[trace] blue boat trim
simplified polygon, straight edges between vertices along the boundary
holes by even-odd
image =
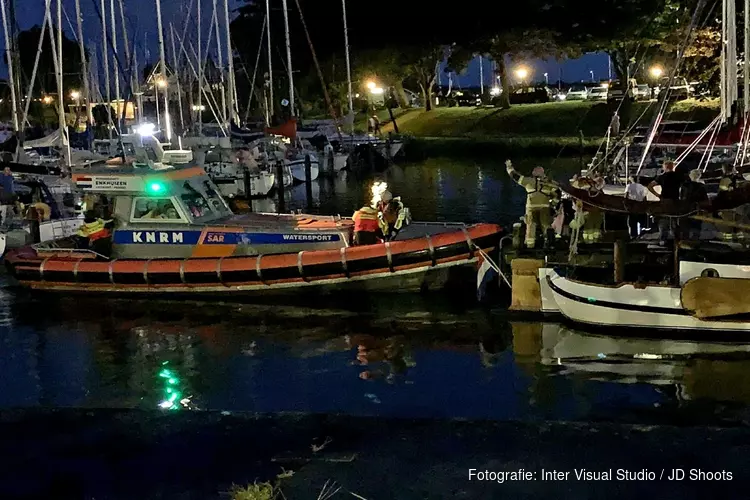
[[[261,245],[340,242],[342,237],[338,234],[322,233],[255,233],[233,232],[207,232],[202,244],[209,245]],[[152,231],[118,230],[114,232],[113,243],[118,244],[158,244],[181,245],[197,245],[204,231],[179,231],[161,230]]]

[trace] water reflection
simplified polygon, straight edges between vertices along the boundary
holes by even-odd
[[[0,327],[0,408],[39,406],[196,409],[263,412],[292,411],[394,416],[502,419],[579,419],[648,420],[672,411],[689,418],[696,412],[716,418],[743,419],[750,402],[750,387],[745,376],[750,365],[750,345],[612,338],[588,334],[553,323],[508,322],[505,315],[419,299],[407,302],[402,298],[373,299],[365,308],[351,306],[301,307],[124,301],[103,301],[94,309],[79,301],[39,302],[19,298],[13,302],[13,320]]]
[[[334,178],[320,178],[311,184],[312,198],[308,204],[306,185],[298,185],[286,190],[286,209],[293,211],[309,211],[326,214],[350,215],[369,198],[369,187],[374,180],[385,180],[394,196],[401,196],[417,220],[441,221],[489,222],[507,224],[516,220],[522,214],[526,194],[509,180],[502,160],[485,160],[442,158],[433,158],[420,163],[395,165],[382,174],[358,175],[344,171]],[[521,171],[526,171],[538,164],[546,165],[552,176],[559,179],[569,178],[579,166],[576,160],[557,160],[551,168],[551,160],[527,159],[519,162]],[[277,207],[275,199],[270,205]]]

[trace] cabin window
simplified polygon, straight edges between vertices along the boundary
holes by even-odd
[[[133,207],[131,217],[131,222],[186,222],[185,218],[182,214],[180,209],[173,199],[169,198],[134,198]]]
[[[211,218],[227,215],[231,213],[223,200],[208,181],[204,181],[201,186],[200,181],[186,181],[183,186],[184,192],[180,197],[183,203],[191,215],[194,219]]]

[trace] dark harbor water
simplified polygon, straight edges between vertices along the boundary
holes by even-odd
[[[304,412],[372,416],[521,420],[602,420],[622,422],[702,423],[741,422],[750,417],[750,345],[607,337],[576,330],[560,324],[518,320],[499,308],[489,310],[475,306],[473,298],[454,295],[354,297],[348,302],[283,305],[56,298],[38,297],[5,286],[0,289],[0,409],[46,407],[223,410],[234,412]],[[509,183],[501,160],[479,163],[440,160],[395,167],[384,176],[395,195],[401,195],[416,219],[512,222],[522,212],[524,193]],[[350,216],[367,194],[367,180],[341,179],[314,184],[313,210]],[[288,208],[306,208],[304,186],[291,191]],[[568,176],[577,163],[556,164],[555,175]],[[537,162],[519,162],[524,170]]]

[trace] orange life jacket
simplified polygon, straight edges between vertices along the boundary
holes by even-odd
[[[354,213],[353,217],[354,223],[354,232],[379,232],[378,214],[378,210],[369,206],[365,206]]]

